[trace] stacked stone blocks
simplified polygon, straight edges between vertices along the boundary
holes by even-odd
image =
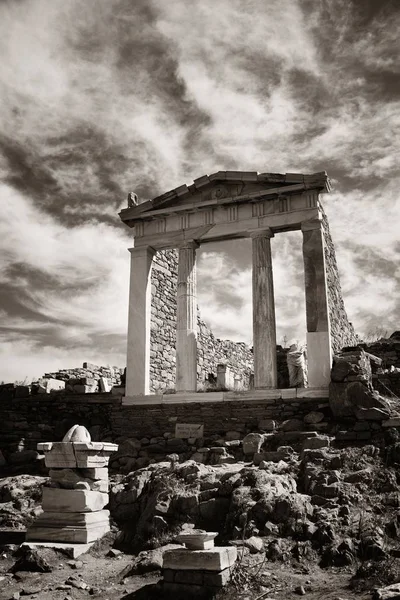
[[[177,539],[186,546],[181,548],[166,551],[163,558],[163,584],[164,592],[170,593],[179,598],[196,596],[209,597],[229,582],[237,556],[237,547],[214,547],[214,539],[218,533],[199,531],[195,531],[182,533]]]
[[[111,453],[119,449],[115,444],[98,442],[92,442],[88,431],[83,427],[76,425],[68,431],[62,442],[38,443],[38,450],[45,452],[45,463],[50,470],[51,487],[43,488],[42,506],[43,512],[29,529],[27,533],[27,541],[78,543],[86,544],[94,541],[109,531],[109,511],[104,508],[108,503],[108,464]]]

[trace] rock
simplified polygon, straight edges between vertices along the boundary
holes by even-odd
[[[57,391],[65,389],[65,381],[63,381],[51,378],[44,378],[39,380],[38,393],[41,394],[49,394],[53,391]]]
[[[79,578],[74,576],[70,576],[66,581],[65,584],[75,588],[78,589],[85,590],[89,588],[90,586],[84,582],[84,581]]]
[[[279,532],[279,529],[277,525],[269,521],[267,521],[264,526],[262,533],[266,536],[270,535],[277,536]]]
[[[361,420],[368,420],[383,421],[389,418],[390,414],[390,410],[383,410],[379,408],[373,408],[365,409],[367,408],[362,408],[358,410],[357,409],[356,414],[357,418]]]
[[[331,372],[331,381],[336,382],[344,382],[348,375],[350,375],[354,371],[353,366],[350,361],[343,357],[335,356],[333,359],[333,364]]]
[[[21,546],[18,552],[19,558],[10,569],[10,573],[15,573],[19,571],[42,572],[40,573],[51,572],[52,569],[48,562],[43,558],[42,558],[37,550],[29,548],[28,546]]]
[[[275,430],[276,428],[276,421],[269,419],[263,419],[265,420],[261,420],[258,424],[258,428],[262,431],[271,432]]]
[[[305,588],[303,586],[299,585],[300,586],[295,587],[294,592],[295,593],[299,595],[305,595],[306,593]]]
[[[132,576],[133,575],[142,574],[154,571],[161,570],[163,565],[163,556],[166,551],[176,549],[182,549],[182,544],[167,544],[156,549],[140,552],[131,565],[128,565],[120,574],[121,579]]]
[[[251,536],[251,537],[245,540],[244,541],[244,545],[248,548],[249,548],[251,554],[253,554],[261,552],[264,550],[264,544],[262,539],[258,537],[254,536]]]
[[[123,553],[122,551],[114,548],[111,548],[107,554],[108,557],[115,558],[122,555]]]
[[[373,600],[400,600],[400,583],[396,583],[391,585],[381,588],[376,589],[373,595]]]
[[[225,520],[229,507],[229,499],[220,497],[214,498],[201,502],[199,506],[201,526],[208,530],[213,530],[217,527],[220,527]]]
[[[302,420],[293,418],[294,419],[289,419],[283,422],[280,428],[281,431],[287,432],[302,431],[304,427],[304,424]]]
[[[324,418],[324,414],[321,412],[317,411],[313,411],[304,416],[304,423],[309,424],[315,424],[320,423]]]
[[[306,450],[312,450],[317,449],[326,448],[330,446],[330,438],[327,436],[318,435],[317,437],[307,438],[309,439],[304,440],[302,448],[303,452]]]
[[[225,435],[225,440],[227,441],[240,440],[242,439],[242,435],[240,432],[236,431],[228,431]]]
[[[243,451],[245,455],[253,455],[259,452],[262,445],[264,441],[264,437],[262,434],[254,433],[250,433],[244,437],[242,442],[243,446]]]

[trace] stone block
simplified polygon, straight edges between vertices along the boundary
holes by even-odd
[[[264,419],[258,422],[258,428],[263,431],[270,432],[275,430],[276,428],[276,421],[275,421],[271,419]]]
[[[94,512],[89,512],[71,513],[65,512],[63,513],[46,511],[42,513],[35,519],[34,526],[49,527],[77,526],[81,527],[101,523],[105,523],[109,522],[109,518],[110,512],[107,510],[101,510]]]
[[[400,418],[390,418],[392,419],[388,419],[382,422],[382,426],[386,428],[393,427],[400,427]]]
[[[304,440],[302,448],[303,450],[314,449],[318,449],[328,447],[330,446],[330,438],[327,436],[317,436],[319,437],[314,437]]]
[[[167,569],[184,570],[195,570],[218,571],[218,572],[233,566],[237,558],[237,551],[236,547],[216,547],[208,550],[189,550],[185,548],[166,551],[163,556],[163,568]]]
[[[49,468],[76,468],[77,464],[73,446],[71,443],[58,442],[53,444],[47,442],[37,444],[38,451],[45,451],[45,465]]]
[[[264,435],[255,433],[250,433],[244,437],[242,442],[243,446],[243,451],[245,455],[254,455],[254,453],[258,453],[264,441]]]
[[[65,469],[51,469],[49,473],[50,478],[58,484],[61,488],[70,489],[75,489],[84,488],[107,493],[108,491],[108,478],[95,480],[89,478],[85,478],[79,470]]]
[[[109,498],[108,494],[96,491],[80,490],[70,490],[54,488],[43,488],[42,506],[44,511],[55,512],[90,512],[102,510],[108,503]]]
[[[54,527],[40,527],[35,524],[27,530],[26,539],[28,541],[57,542],[88,544],[100,538],[110,530],[109,522],[101,522],[79,527],[74,526]]]
[[[100,389],[101,392],[110,392],[112,388],[112,386],[109,382],[107,378],[103,377],[100,377],[99,381]]]
[[[204,586],[222,587],[226,585],[229,581],[231,576],[231,568],[227,568],[222,571],[218,572],[204,572]]]
[[[312,425],[320,423],[324,418],[324,413],[323,413],[319,411],[312,411],[304,416],[304,423]]]
[[[163,582],[163,594],[166,594],[168,598],[173,598],[176,600],[185,600],[189,598],[197,598],[203,600],[210,599],[210,588],[206,588],[202,585],[187,584],[183,584],[174,582]]]
[[[174,582],[179,583],[197,585],[203,585],[204,579],[204,572],[195,570],[176,570],[175,573]]]
[[[25,542],[21,545],[26,546],[32,549],[43,548],[49,548],[60,551],[69,558],[76,559],[81,555],[87,552],[92,546],[94,542],[88,543],[74,543],[52,542],[30,541],[29,542]]]
[[[57,391],[65,389],[65,381],[58,380],[56,379],[51,378],[47,379],[43,379],[39,381],[38,394],[48,394],[53,391]]]
[[[362,408],[356,411],[356,415],[358,419],[363,420],[368,420],[383,421],[387,420],[390,415],[389,410],[383,410],[379,408],[373,407],[371,408]]]

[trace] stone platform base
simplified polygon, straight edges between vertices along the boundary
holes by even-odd
[[[163,569],[163,576],[164,584],[194,585],[199,586],[205,586],[215,588],[221,588],[227,584],[231,575],[231,568],[227,568],[222,571],[216,572],[214,571],[186,570]]]
[[[26,536],[26,541],[40,541],[81,543],[85,544],[95,541],[109,531],[109,510],[101,510],[91,513],[61,513],[45,511],[39,516],[28,530]]]
[[[84,544],[84,543],[79,544],[79,543],[73,544],[75,543],[49,542],[24,542],[21,546],[26,546],[32,549],[46,548],[50,548],[56,550],[60,550],[64,553],[70,558],[74,559],[87,552],[92,547],[94,542]]]

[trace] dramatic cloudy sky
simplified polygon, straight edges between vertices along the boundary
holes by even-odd
[[[359,333],[399,329],[399,262],[400,116],[399,51],[400,5],[395,0],[4,0],[0,2],[0,380],[31,378],[53,369],[75,366],[86,360],[102,364],[125,365],[130,233],[116,216],[130,190],[147,199],[209,172],[238,169],[265,172],[313,172],[325,169],[334,181],[334,192],[324,199],[331,225],[349,317]],[[251,341],[249,243],[205,247],[199,258],[199,297],[203,315],[220,337]],[[278,338],[304,339],[304,296],[299,234],[277,236],[273,241],[278,331]]]

